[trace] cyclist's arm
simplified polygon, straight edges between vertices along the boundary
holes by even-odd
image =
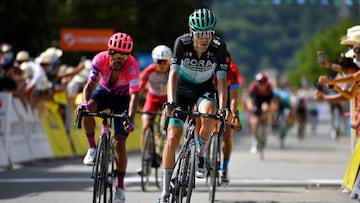
[[[85,102],[87,103],[90,99],[91,95],[97,84],[97,83],[92,81],[88,81],[84,87],[83,92],[83,98],[82,96],[83,100],[82,98],[83,103]]]
[[[226,108],[226,104],[227,98],[228,97],[227,92],[226,79],[224,78],[218,78],[218,83],[217,85],[219,97],[219,109],[223,109]]]
[[[139,95],[138,93],[140,92],[134,92],[130,94],[130,99],[128,112],[129,116],[131,122],[134,123],[135,114],[136,114],[137,107]]]
[[[232,116],[237,116],[235,115],[234,114],[236,113],[238,104],[238,88],[234,89],[230,89],[229,93],[230,103],[230,109],[233,114],[234,115]]]
[[[167,85],[167,99],[169,103],[174,102],[175,102],[176,88],[177,81],[178,77],[178,72],[176,71],[170,71],[169,73],[169,77]]]

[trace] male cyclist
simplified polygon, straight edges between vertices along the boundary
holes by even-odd
[[[207,9],[196,9],[189,17],[189,33],[182,35],[175,40],[173,52],[174,51],[171,61],[167,93],[168,101],[166,110],[166,114],[170,117],[168,122],[167,139],[163,154],[163,189],[160,202],[168,202],[170,180],[175,162],[175,152],[181,138],[185,117],[178,117],[173,114],[173,107],[185,111],[191,109],[195,106],[197,111],[202,113],[215,114],[217,109],[216,104],[217,97],[215,93],[214,83],[212,77],[214,71],[218,81],[217,85],[220,111],[225,113],[226,102],[227,98],[226,83],[226,72],[228,68],[228,61],[226,61],[226,45],[219,37],[215,36],[215,32],[216,18],[214,13]],[[200,119],[201,126],[195,138],[199,144],[197,147],[198,166],[197,177],[205,177],[206,169],[204,162],[204,156],[207,142],[214,127],[214,119]]]
[[[273,121],[272,120],[274,128],[272,129],[277,131],[281,130],[279,135],[280,143],[280,148],[284,149],[284,142],[286,134],[286,133],[288,129],[292,123],[291,117],[295,116],[294,115],[293,108],[289,92],[286,90],[284,85],[280,85],[280,87],[273,89],[274,101],[276,109],[276,114]]]
[[[232,122],[226,122],[226,130],[222,134],[222,146],[223,160],[221,170],[222,170],[221,183],[223,185],[229,185],[228,168],[230,159],[233,147],[233,140],[231,124],[234,124],[233,128],[238,132],[241,130],[241,126],[237,109],[240,84],[240,73],[238,67],[233,60],[232,61],[229,52],[227,57],[228,57],[227,61],[230,61],[229,67],[227,73],[227,85],[228,97],[226,105],[232,113]]]
[[[137,61],[131,54],[133,47],[133,40],[128,34],[119,32],[112,35],[108,42],[108,50],[100,52],[93,58],[92,62],[91,71],[86,85],[83,90],[83,102],[80,106],[85,106],[89,112],[101,111],[108,108],[116,113],[128,112],[131,124],[126,124],[118,119],[114,119],[114,126],[115,130],[114,143],[117,180],[114,202],[125,202],[124,185],[124,178],[126,171],[127,163],[126,140],[128,134],[134,130],[134,118],[138,102],[139,78],[139,69]],[[82,162],[87,165],[92,165],[96,154],[96,145],[94,137],[95,125],[95,121],[93,117],[84,117],[84,127],[89,147],[88,151]]]
[[[146,99],[142,110],[144,111],[157,112],[167,100],[167,87],[168,77],[170,65],[170,59],[172,55],[172,51],[168,46],[164,45],[157,45],[152,51],[152,58],[154,63],[145,68],[140,77],[140,92],[143,92],[147,87]],[[142,118],[142,129],[140,141],[140,146],[144,146],[143,142],[146,130],[148,129],[151,124],[151,116],[143,113]],[[138,171],[138,175],[142,175],[142,170],[141,167]]]
[[[253,136],[253,140],[250,152],[255,154],[257,151],[257,140],[259,131],[259,127],[262,115],[265,114],[265,118],[267,126],[269,127],[271,123],[271,104],[273,97],[273,88],[267,77],[264,73],[259,73],[255,75],[255,80],[250,83],[248,90],[249,97],[246,103],[247,109],[253,114],[250,118],[250,126]]]

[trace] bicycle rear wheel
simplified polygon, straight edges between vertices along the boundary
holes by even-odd
[[[142,156],[141,161],[142,174],[141,175],[141,183],[142,191],[146,191],[149,184],[151,171],[151,160],[153,159],[154,155],[154,148],[153,150],[154,144],[154,138],[153,131],[149,128],[148,128],[145,133],[143,144]]]
[[[180,182],[179,186],[179,202],[182,203],[184,197],[186,203],[190,203],[193,188],[195,187],[195,144],[194,140],[191,140],[188,145],[185,152],[185,156],[182,160],[180,167],[179,182]]]
[[[210,147],[210,151],[209,156],[210,154],[209,161],[210,176],[209,193],[209,202],[212,203],[215,201],[216,186],[218,185],[219,181],[219,170],[220,164],[219,149],[220,151],[218,135],[219,134],[215,133],[211,136]]]
[[[98,143],[95,161],[95,165],[93,167],[93,176],[94,180],[93,191],[93,203],[98,203],[102,202],[107,203],[109,198],[110,201],[112,201],[111,195],[106,196],[106,192],[108,185],[107,179],[108,177],[108,159],[106,149],[106,144],[104,139],[100,137]]]
[[[266,145],[266,125],[265,123],[261,123],[260,126],[258,140],[258,148],[260,156],[260,159],[263,160],[264,158],[264,149]]]
[[[155,182],[156,186],[160,189],[162,188],[162,181],[161,168],[160,168],[162,161],[162,154],[164,147],[166,139],[164,135],[160,134],[159,134],[157,138],[157,141],[155,141],[155,158],[154,156],[152,167],[154,168],[155,172]]]

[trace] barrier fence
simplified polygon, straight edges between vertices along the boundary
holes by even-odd
[[[67,110],[68,114],[67,118],[68,122],[64,122],[58,110],[58,103],[51,101],[45,102],[43,108],[45,109],[43,115],[38,114],[39,110],[35,108],[31,108],[30,105],[23,105],[19,98],[13,97],[11,93],[0,92],[0,167],[11,167],[15,164],[31,162],[37,160],[78,156],[82,156],[86,154],[88,148],[84,129],[77,129],[77,127],[72,125],[75,118],[73,111],[74,106],[68,106]],[[126,146],[128,151],[135,151],[140,149],[140,129],[139,122],[136,122],[136,130],[129,135]],[[96,135],[100,134],[101,119],[96,119]],[[140,121],[140,118],[135,119]]]

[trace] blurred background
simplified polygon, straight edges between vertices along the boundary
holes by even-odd
[[[1,0],[0,5],[0,16],[1,22],[0,43],[10,43],[15,53],[21,50],[28,50],[31,56],[36,56],[49,47],[57,47],[63,49],[62,63],[71,64],[77,64],[83,55],[90,59],[98,52],[89,50],[69,50],[62,48],[61,39],[61,33],[63,29],[107,29],[129,33],[134,38],[135,46],[133,54],[143,60],[151,62],[149,55],[152,49],[159,44],[165,44],[172,47],[177,36],[188,31],[187,23],[189,14],[196,8],[206,7],[214,11],[218,19],[217,32],[226,43],[234,61],[238,64],[241,74],[249,80],[260,70],[272,70],[279,76],[285,75],[293,86],[298,86],[303,78],[314,84],[320,74],[336,74],[327,69],[320,68],[316,61],[316,52],[323,49],[330,61],[336,61],[341,52],[345,51],[346,47],[340,44],[340,38],[345,35],[348,27],[358,24],[360,16],[360,0],[204,0],[200,1],[188,0],[150,0],[146,1],[134,0],[56,0],[52,1],[44,0]]]

